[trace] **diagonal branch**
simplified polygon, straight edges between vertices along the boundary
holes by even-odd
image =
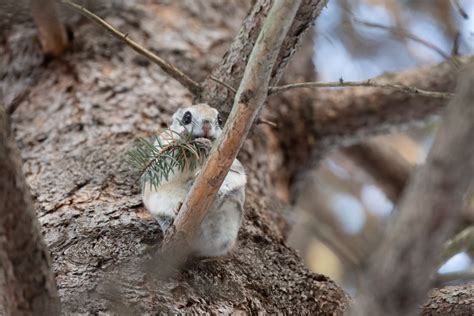
[[[395,219],[372,259],[365,285],[362,289],[361,296],[355,311],[359,315],[413,315],[429,290],[432,276],[436,270],[441,256],[440,251],[444,241],[452,234],[461,217],[461,210],[465,203],[465,197],[469,190],[474,172],[474,152],[471,145],[474,138],[474,108],[471,103],[474,96],[474,64],[467,67],[458,82],[457,94],[450,104],[425,164],[412,179],[400,204],[400,215]]]
[[[145,48],[133,40],[129,38],[127,34],[120,32],[107,22],[84,7],[69,0],[62,0],[62,2],[101,26],[111,33],[115,37],[124,42],[137,52],[159,66],[162,70],[180,83],[192,93],[195,95],[199,95],[202,91],[201,85],[199,84],[175,66],[167,62],[149,50]]]
[[[407,38],[413,41],[425,46],[438,54],[444,59],[448,60],[452,57],[441,49],[441,48],[430,42],[400,27],[389,26],[377,23],[370,22],[358,19],[353,20],[358,23],[367,27],[376,28],[384,30],[390,32],[396,36]]]
[[[278,55],[279,50],[302,1],[296,1],[275,0],[250,56],[243,78],[235,98],[233,108],[222,135],[214,146],[206,163],[187,196],[175,221],[175,233],[167,238],[165,249],[173,249],[178,244],[184,241],[189,244],[205,215],[239,151],[258,113],[265,103],[272,70]]]

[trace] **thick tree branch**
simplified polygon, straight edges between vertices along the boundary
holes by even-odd
[[[8,122],[8,116],[0,104],[0,270],[2,274],[1,291],[6,299],[6,311],[8,315],[59,315],[59,304],[54,277],[52,272],[48,249],[44,243],[23,175],[21,168],[19,154],[11,134]]]
[[[307,131],[319,141],[315,149],[319,156],[334,145],[342,145],[359,142],[366,137],[406,126],[411,123],[428,120],[438,114],[445,105],[445,100],[420,96],[410,96],[405,93],[382,89],[354,87],[346,89],[331,91],[314,95],[314,102],[310,112],[314,115],[303,123],[308,124]],[[458,70],[446,61],[440,64],[393,73],[385,74],[375,79],[380,82],[395,84],[402,82],[409,87],[415,84],[420,88],[426,90],[452,91]],[[474,56],[458,58],[464,64],[474,61]]]
[[[245,139],[258,113],[265,103],[272,70],[280,48],[302,1],[293,1],[275,0],[251,54],[240,86],[237,92],[231,114],[226,124],[222,135],[214,146],[200,174],[192,186],[175,221],[176,233],[168,238],[170,247],[179,243],[175,240],[184,240],[190,242],[203,219],[217,192],[228,172],[230,167]]]
[[[55,56],[61,55],[68,46],[68,40],[65,28],[59,19],[55,5],[55,0],[31,0],[31,10],[38,32],[39,41],[40,41],[43,52],[48,55]]]
[[[452,233],[461,216],[461,210],[465,203],[465,196],[472,182],[471,177],[474,172],[474,152],[471,145],[474,134],[474,108],[471,101],[474,97],[474,66],[472,65],[465,70],[459,81],[456,95],[450,104],[426,163],[418,172],[408,187],[400,205],[400,214],[391,225],[386,237],[381,243],[372,260],[367,279],[356,308],[356,313],[362,315],[374,314],[379,315],[413,315],[427,293],[431,283],[431,277],[436,270],[441,255],[439,250],[444,242]]]
[[[269,99],[269,109],[272,119],[279,124],[277,138],[284,154],[281,164],[276,167],[280,170],[277,174],[283,173],[285,183],[277,179],[273,181],[293,188],[304,177],[306,170],[315,166],[330,150],[359,143],[372,136],[404,129],[412,124],[429,121],[438,116],[446,104],[445,100],[412,95],[399,91],[366,87],[349,87],[342,89],[328,89],[323,91],[305,89],[276,95]],[[424,90],[453,91],[455,80],[459,70],[446,61],[439,64],[401,71],[396,73],[386,73],[376,78],[377,82],[395,84],[403,83],[408,86],[416,86]],[[311,54],[307,53],[301,64],[306,66],[302,69],[311,69]],[[459,61],[465,64],[474,61],[474,56],[459,57]],[[304,79],[311,81],[312,77],[305,75]]]
[[[62,2],[66,4],[78,12],[104,28],[115,37],[124,42],[137,52],[159,66],[162,70],[180,83],[192,93],[195,95],[199,95],[202,91],[201,85],[199,84],[175,66],[167,62],[152,52],[128,37],[128,35],[119,31],[107,22],[84,7],[69,0],[62,0]]]

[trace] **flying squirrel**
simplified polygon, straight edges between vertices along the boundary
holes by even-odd
[[[201,224],[196,236],[192,241],[191,248],[195,256],[212,257],[223,256],[231,250],[236,242],[239,229],[241,225],[244,207],[245,195],[246,176],[242,163],[235,159],[216,196]],[[202,166],[191,171],[186,168],[182,172],[176,168],[170,175],[167,180],[163,180],[157,188],[148,183],[144,183],[142,193],[143,202],[148,211],[156,218],[164,234],[172,224],[179,210],[200,171]],[[207,104],[197,104],[177,110],[173,116],[173,121],[169,129],[158,135],[163,147],[178,136],[187,133],[195,139],[203,139],[207,141],[209,148],[222,132],[222,120],[218,111]],[[154,146],[159,146],[157,141]]]

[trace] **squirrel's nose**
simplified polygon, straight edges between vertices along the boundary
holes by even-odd
[[[205,137],[207,137],[208,136],[210,131],[211,131],[211,125],[210,121],[205,120],[204,122],[203,120],[202,126],[202,130]]]

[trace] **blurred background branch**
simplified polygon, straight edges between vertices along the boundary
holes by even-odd
[[[65,27],[59,17],[57,10],[55,0],[31,0],[31,11],[38,30],[38,36],[44,53],[55,57],[59,56],[65,51],[68,46],[68,39]]]
[[[380,140],[368,140],[368,141],[342,149],[342,152],[357,164],[361,168],[369,174],[380,188],[381,187],[387,197],[396,205],[415,167],[403,157],[394,149]]]

